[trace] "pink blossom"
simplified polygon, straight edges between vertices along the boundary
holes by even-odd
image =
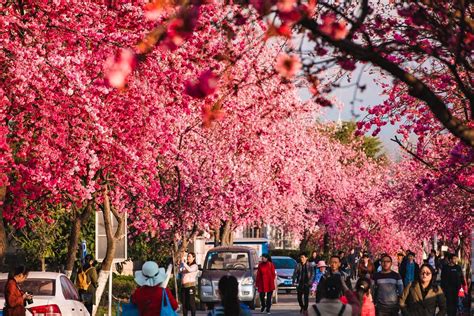
[[[277,5],[278,10],[281,12],[286,12],[284,13],[290,12],[295,8],[296,0],[278,0]]]
[[[283,53],[277,57],[276,65],[275,68],[279,74],[283,77],[287,79],[291,79],[292,78],[301,70],[302,66],[302,65],[298,56],[296,55],[290,55]]]
[[[349,31],[347,27],[347,23],[344,21],[337,22],[335,14],[327,14],[322,17],[322,25],[320,25],[320,28],[321,32],[327,35],[333,39],[336,40],[340,40],[344,39],[347,35]]]
[[[117,88],[123,88],[125,85],[127,76],[132,72],[135,67],[136,63],[135,54],[129,49],[120,49],[114,56],[110,56],[106,61],[105,66],[105,76],[111,86]]]
[[[214,74],[211,70],[207,70],[202,72],[196,80],[192,81],[187,81],[185,84],[185,90],[187,94],[193,97],[198,98],[204,98],[211,94],[212,94],[216,91],[218,84],[218,76]]]

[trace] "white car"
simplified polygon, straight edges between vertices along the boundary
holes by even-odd
[[[22,290],[33,295],[33,304],[26,305],[27,311],[26,315],[41,316],[88,316],[90,315],[83,303],[80,300],[78,292],[73,284],[66,275],[60,273],[50,272],[29,272],[28,277],[23,283],[19,285]],[[8,277],[7,273],[0,273],[0,310],[3,310],[5,303],[4,291],[6,282]]]

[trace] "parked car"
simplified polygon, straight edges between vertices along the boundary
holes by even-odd
[[[255,308],[256,291],[254,286],[258,264],[258,256],[255,249],[243,246],[232,246],[228,247],[216,247],[209,250],[206,255],[201,275],[199,279],[199,290],[201,303],[207,304],[209,308],[220,301],[217,293],[219,280],[222,276],[230,274],[236,277],[239,283],[239,297],[240,301],[246,303],[251,309]]]
[[[66,275],[60,273],[50,272],[30,272],[27,279],[21,285],[21,289],[33,295],[33,303],[27,305],[27,316],[33,315],[43,316],[41,315],[56,316],[88,316],[90,315],[83,303],[80,300],[79,294],[73,284]],[[4,291],[8,276],[6,273],[0,273],[0,309],[4,310],[5,300]]]
[[[277,278],[277,282],[278,290],[285,290],[289,294],[292,290],[296,290],[296,286],[293,282],[292,278],[295,267],[296,269],[297,262],[293,258],[284,256],[272,256],[272,260],[275,267]]]

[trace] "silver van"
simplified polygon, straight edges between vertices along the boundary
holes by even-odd
[[[255,249],[243,246],[228,246],[226,247],[216,247],[209,250],[206,255],[201,275],[199,279],[199,290],[201,303],[205,304],[210,308],[220,301],[218,294],[218,283],[221,277],[225,275],[232,275],[236,277],[239,283],[239,297],[240,301],[248,305],[251,309],[255,308],[256,291],[254,286],[259,259]]]

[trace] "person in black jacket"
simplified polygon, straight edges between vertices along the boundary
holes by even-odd
[[[318,284],[316,295],[316,302],[319,303],[322,298],[326,298],[326,287],[327,289],[326,283],[329,278],[334,277],[341,279],[341,278],[345,280],[346,287],[352,290],[352,285],[349,276],[340,270],[341,264],[341,260],[339,256],[333,255],[330,259],[329,263],[330,267],[329,271],[323,276]],[[344,295],[343,291],[340,291],[339,296],[340,297]]]
[[[457,310],[457,305],[458,293],[462,285],[464,285],[464,280],[461,267],[457,263],[459,258],[454,254],[448,254],[449,261],[448,265],[443,266],[441,274],[441,286],[446,297],[447,305],[447,316],[456,316]]]
[[[300,312],[304,312],[308,310],[309,300],[309,295],[310,289],[312,285],[314,269],[313,268],[308,260],[308,257],[306,253],[300,253],[300,261],[294,271],[293,276],[293,281],[296,285],[298,302],[300,307]]]

